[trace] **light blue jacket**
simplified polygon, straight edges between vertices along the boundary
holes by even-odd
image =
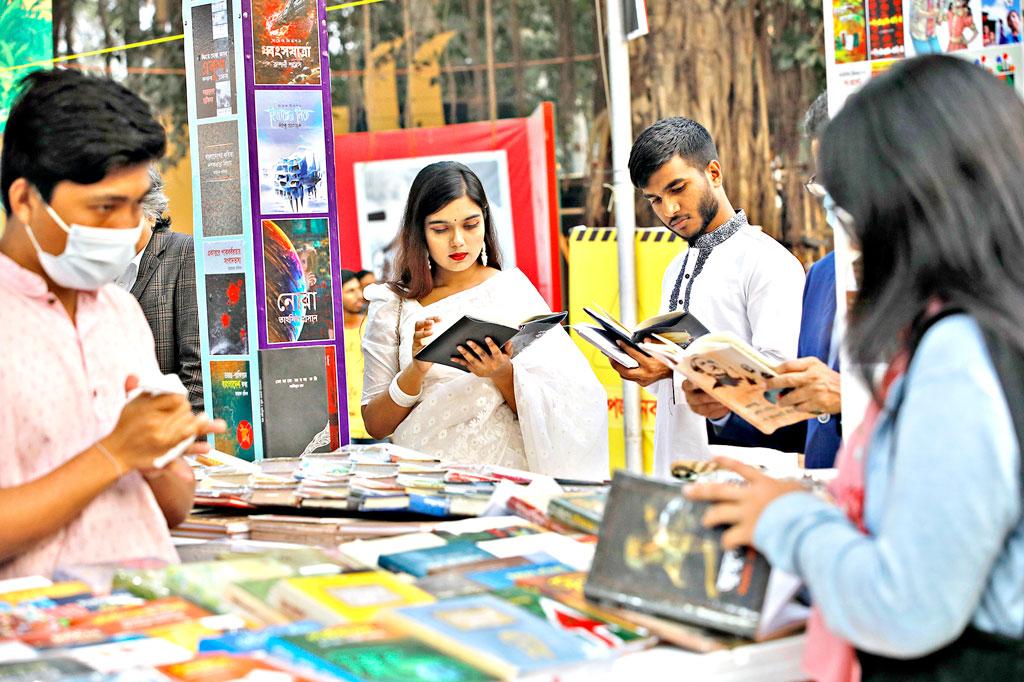
[[[755,544],[773,565],[802,577],[831,630],[862,650],[891,657],[914,658],[936,650],[955,639],[969,623],[984,631],[1024,637],[1024,525],[1021,518],[1020,451],[1009,410],[977,323],[961,313],[939,321],[924,335],[905,377],[895,383],[868,448],[865,475],[865,524],[871,536],[861,534],[839,509],[806,492],[781,496],[766,508],[756,527]],[[890,410],[902,393],[903,402],[895,423]]]

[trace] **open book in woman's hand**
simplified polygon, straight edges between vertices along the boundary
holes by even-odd
[[[511,343],[511,355],[514,357],[539,337],[554,327],[560,326],[567,316],[567,312],[545,314],[527,319],[517,328],[479,319],[469,316],[463,316],[450,327],[427,344],[416,356],[417,360],[445,365],[467,372],[465,367],[452,362],[451,357],[461,357],[457,346],[467,347],[467,341],[473,341],[486,349],[486,338],[490,338],[500,349],[507,343]]]
[[[683,375],[699,388],[712,396],[763,433],[770,434],[780,428],[815,417],[810,413],[778,404],[780,390],[766,390],[765,381],[778,375],[774,362],[740,339],[728,332],[701,336],[684,349],[666,339],[654,335],[655,341],[639,344],[647,353]]]

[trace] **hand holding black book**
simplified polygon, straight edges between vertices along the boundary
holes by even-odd
[[[467,372],[465,367],[452,361],[453,357],[457,358],[461,357],[458,346],[468,348],[467,343],[471,340],[481,347],[487,348],[486,339],[490,338],[498,348],[504,348],[507,343],[511,343],[511,356],[514,357],[547,331],[561,324],[567,316],[567,312],[558,312],[527,319],[520,327],[516,328],[468,316],[463,317],[418,352],[415,357],[416,360],[446,365]]]
[[[646,356],[650,355],[640,344],[645,339],[657,334],[685,349],[693,340],[709,333],[708,329],[693,315],[685,311],[677,311],[659,315],[638,323],[633,330],[627,328],[603,309],[599,308],[584,307],[584,312],[596,321],[597,325],[583,323],[573,325],[573,329],[584,339],[596,347],[607,356],[627,368],[636,368],[640,364],[618,346],[620,342]]]

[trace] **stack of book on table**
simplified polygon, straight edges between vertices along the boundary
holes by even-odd
[[[502,481],[519,485],[528,485],[539,477],[529,472],[494,466],[443,463],[435,457],[390,444],[345,446],[331,453],[310,453],[301,457],[272,459],[255,464],[218,453],[212,459],[205,456],[194,459],[197,482],[197,505],[250,509],[262,507],[294,507],[306,509],[363,512],[409,512],[441,517],[456,516],[478,516],[490,508],[493,494]],[[601,490],[604,481],[563,481],[559,492]]]
[[[608,494],[569,492],[550,497],[523,495],[560,519],[600,532],[600,540],[586,534],[564,534],[514,515],[407,524],[403,528],[368,519],[339,519],[330,529],[297,528],[303,521],[274,515],[261,518],[291,537],[326,547],[280,546],[251,540],[210,542],[202,560],[171,566],[148,560],[106,567],[62,567],[57,575],[73,579],[53,583],[45,579],[0,582],[0,679],[52,680],[409,680],[562,679],[608,670],[616,657],[635,654],[660,642],[700,652],[722,651],[797,628],[803,613],[789,605],[790,588],[753,551],[722,552],[715,531],[700,526],[703,509],[679,496],[679,485],[618,474]],[[466,479],[492,474],[467,470],[458,473]]]

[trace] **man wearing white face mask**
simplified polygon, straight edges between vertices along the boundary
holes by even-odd
[[[128,402],[127,394],[141,382],[151,383],[161,377],[148,324],[131,295],[112,284],[135,255],[143,218],[140,203],[150,187],[148,167],[165,152],[165,134],[142,101],[119,85],[71,71],[51,71],[28,75],[9,116],[0,166],[0,184],[8,223],[0,242],[0,358],[0,480],[0,578],[52,573],[59,566],[146,556],[178,560],[166,528],[183,520],[190,508],[195,484],[188,466],[179,460],[160,470],[153,461],[179,443],[223,430],[224,424],[193,415],[185,396],[143,394]],[[189,446],[192,453],[208,450],[206,442]]]

